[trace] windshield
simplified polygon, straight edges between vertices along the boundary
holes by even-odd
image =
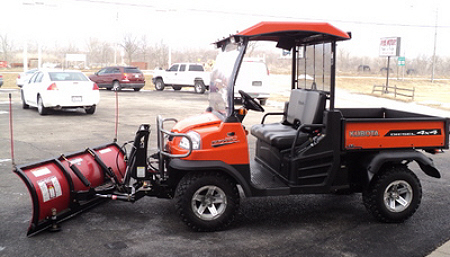
[[[211,74],[209,98],[209,106],[215,111],[227,117],[231,115],[233,111],[233,89],[235,77],[235,71],[237,70],[237,66],[242,58],[244,46],[243,45],[229,44],[218,54],[212,73]]]

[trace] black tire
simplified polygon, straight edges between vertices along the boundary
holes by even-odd
[[[86,108],[85,107],[85,112],[88,114],[94,114],[96,110],[96,106],[94,105]]]
[[[370,183],[369,188],[363,192],[363,201],[366,208],[376,219],[382,222],[393,223],[399,223],[403,222],[412,216],[416,211],[421,203],[422,193],[422,188],[419,180],[415,174],[404,165],[397,165],[389,167],[386,169],[377,173]]]
[[[164,90],[165,85],[164,84],[163,80],[161,78],[157,78],[156,80],[155,78],[155,89],[158,91],[160,91]]]
[[[112,90],[116,91],[120,91],[121,89],[121,87],[119,81],[113,81],[112,88]]]
[[[236,185],[231,178],[220,172],[192,172],[185,175],[179,183],[175,193],[176,209],[182,220],[187,226],[196,231],[215,231],[222,230],[229,226],[233,221],[240,203],[239,194]]]
[[[182,89],[182,87],[180,86],[172,86],[172,88],[176,91],[178,91]]]
[[[143,88],[133,88],[135,92],[137,92],[141,90]]]
[[[200,94],[204,94],[206,90],[206,88],[203,81],[199,80],[200,81],[195,81],[194,85],[194,89],[196,93]]]
[[[41,115],[47,115],[49,111],[48,112],[48,108],[45,107],[43,103],[43,101],[41,97],[42,96],[38,96],[37,101],[37,105],[38,113]]]
[[[259,99],[259,101],[261,106],[265,106],[267,102],[267,98],[263,98]]]
[[[24,109],[29,109],[29,105],[27,104],[26,103],[23,91],[21,89],[21,93],[22,107]]]

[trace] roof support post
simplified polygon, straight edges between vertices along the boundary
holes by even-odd
[[[297,79],[297,46],[293,46],[292,49],[292,64],[291,81],[291,89],[295,89],[298,77]]]
[[[335,98],[335,80],[336,70],[335,72],[336,66],[336,41],[332,41],[331,44],[332,58],[331,63],[331,67],[330,90],[330,110],[334,110]]]

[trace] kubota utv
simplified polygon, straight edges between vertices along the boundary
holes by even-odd
[[[285,22],[263,22],[215,43],[219,50],[209,86],[209,106],[203,114],[179,120],[157,116],[156,127],[158,151],[149,155],[147,149],[150,125],[140,125],[129,153],[115,143],[19,167],[15,170],[28,187],[33,203],[33,213],[28,236],[49,228],[56,228],[60,222],[100,202],[110,199],[133,202],[145,196],[175,199],[176,208],[182,220],[195,231],[214,231],[223,229],[231,224],[239,207],[241,194],[250,197],[335,193],[340,191],[362,193],[364,205],[375,218],[384,222],[403,222],[414,214],[421,202],[422,190],[418,177],[407,167],[410,162],[417,162],[423,172],[432,177],[439,178],[440,174],[433,164],[432,160],[419,150],[432,153],[449,148],[449,119],[383,108],[349,109],[335,108],[335,75],[337,42],[351,39],[351,35],[325,23]],[[283,112],[264,114],[261,124],[252,125],[249,133],[242,124],[248,110],[263,112],[263,107],[249,94],[240,90],[243,101],[241,109],[234,106],[234,84],[249,41],[276,41],[276,46],[288,52],[291,57],[291,93]],[[256,137],[255,158],[250,157],[247,137]],[[265,123],[267,117],[279,115],[279,123]]]

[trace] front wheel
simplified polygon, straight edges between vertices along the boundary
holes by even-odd
[[[415,213],[421,203],[422,189],[420,182],[416,175],[404,165],[399,165],[395,166],[392,166],[380,172],[373,178],[368,189],[363,192],[363,201],[366,208],[376,219],[383,222],[398,223],[405,221]]]
[[[29,107],[29,106],[26,102],[24,95],[23,90],[21,90],[21,94],[22,106],[23,109],[28,109]]]
[[[213,231],[222,230],[229,226],[234,219],[235,215],[240,203],[239,194],[236,185],[231,178],[220,172],[194,172],[186,175],[180,182],[175,193],[176,209],[182,220],[185,223],[192,229],[196,231]]]

